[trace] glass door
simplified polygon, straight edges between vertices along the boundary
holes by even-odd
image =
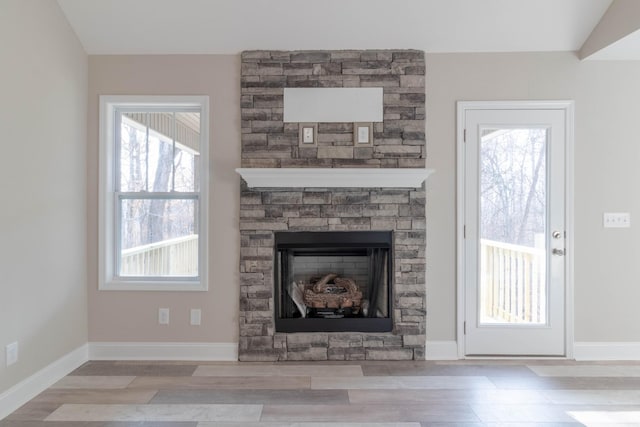
[[[465,313],[465,354],[470,355],[565,355],[564,291],[565,209],[564,203],[565,123],[565,110],[484,110],[466,110],[465,119],[466,138],[465,147]]]

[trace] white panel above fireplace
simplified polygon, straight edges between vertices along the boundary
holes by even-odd
[[[284,122],[383,122],[383,87],[371,87],[369,88],[284,88]]]
[[[420,168],[278,168],[237,168],[236,172],[240,174],[250,188],[344,188],[348,187],[357,188],[419,188],[427,178],[435,170]]]

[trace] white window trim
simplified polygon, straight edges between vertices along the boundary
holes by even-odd
[[[108,96],[104,95],[100,97],[99,140],[99,268],[99,290],[128,291],[204,291],[208,290],[209,275],[208,266],[209,240],[208,226],[209,222],[209,202],[208,198],[210,170],[209,161],[209,96]],[[115,276],[115,247],[116,243],[115,206],[115,176],[114,123],[116,107],[138,107],[161,106],[165,104],[174,107],[197,107],[201,109],[201,170],[199,214],[199,277],[195,280],[185,280],[166,278],[160,280],[128,279]]]

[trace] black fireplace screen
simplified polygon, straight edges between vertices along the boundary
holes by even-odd
[[[392,247],[393,235],[391,231],[373,231],[355,232],[281,232],[275,234],[276,251],[275,286],[275,296],[276,330],[280,332],[347,331],[380,332],[392,330]]]

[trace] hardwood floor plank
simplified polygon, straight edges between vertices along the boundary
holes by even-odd
[[[529,368],[539,376],[550,377],[621,377],[625,378],[634,377],[640,377],[640,366],[616,365],[609,365],[605,366],[599,365],[588,365],[568,366],[557,365],[553,366],[530,366]]]
[[[116,422],[112,421],[100,422],[88,422],[80,421],[76,422],[70,421],[0,421],[0,427],[198,427],[198,422]]]
[[[259,421],[263,405],[108,405],[64,404],[47,417],[45,421],[151,421],[172,422],[195,421]]]
[[[484,423],[460,423],[440,422],[422,422],[420,427],[485,427],[488,426]]]
[[[262,414],[261,421],[291,422],[302,421],[321,422],[403,422],[438,421],[465,422],[480,421],[471,408],[467,405],[363,405],[354,404],[350,405],[265,405]]]
[[[513,423],[505,422],[493,423],[458,423],[436,422],[423,422],[420,427],[584,427],[583,424],[576,422],[552,422],[548,423],[530,422],[521,422]],[[590,426],[593,427],[613,427],[611,426]]]
[[[539,377],[489,377],[489,379],[497,388],[504,389],[559,390],[640,390],[640,378],[602,377]]]
[[[335,422],[265,422],[229,423],[212,423],[202,422],[204,423],[199,423],[197,427],[421,427],[420,423],[414,422],[369,422],[363,423]]]
[[[504,405],[472,404],[471,407],[482,422],[526,422],[545,423],[568,422],[575,422],[576,420],[565,411],[562,407],[553,405]]]
[[[49,402],[39,402],[29,401],[24,405],[4,419],[10,421],[39,421],[43,420],[60,407],[61,403]]]
[[[605,407],[578,406],[574,407],[566,407],[565,410],[573,419],[587,426],[608,425],[608,426],[619,425],[625,425],[640,426],[640,407],[636,406],[630,407]]]
[[[50,389],[45,391],[32,400],[34,402],[46,402],[62,404],[64,403],[93,404],[142,404],[147,403],[156,395],[157,391],[144,389],[138,390],[123,389],[119,390],[89,390],[85,389],[81,390],[69,389]]]
[[[408,404],[433,403],[438,404],[470,404],[474,403],[495,404],[539,403],[546,404],[551,402],[541,391],[523,390],[490,390],[480,389],[478,390],[348,390],[349,402],[357,404],[387,404],[391,403]]]
[[[72,372],[70,376],[188,376],[192,375],[199,365],[156,363],[151,364],[129,363],[119,363],[100,361],[92,361],[86,363]]]
[[[160,390],[152,400],[150,404],[175,404],[180,403],[203,404],[285,404],[289,405],[304,404],[349,404],[349,397],[346,390],[315,390],[304,389],[300,390]]]
[[[183,389],[294,389],[310,389],[311,378],[306,376],[300,377],[204,377],[139,377],[130,383],[129,388],[137,389],[141,388],[152,389],[178,390]]]
[[[367,376],[359,378],[323,377],[319,378],[311,377],[311,388],[314,389],[444,389],[494,389],[496,386],[485,377],[434,376]]]
[[[597,405],[636,405],[640,406],[640,390],[545,390],[541,392],[551,403],[558,404]]]
[[[502,376],[509,376],[527,377],[536,375],[533,370],[526,366],[518,366],[508,365],[504,366],[486,365],[452,365],[420,364],[407,365],[409,364],[390,364],[386,366],[368,365],[363,366],[364,375],[369,376],[383,376],[385,375],[394,376],[491,376],[495,377]]]
[[[352,377],[360,377],[364,375],[361,367],[357,365],[326,365],[322,364],[314,365],[299,365],[281,364],[283,365],[251,366],[244,366],[240,365],[236,366],[205,365],[199,366],[193,374],[195,376],[311,376],[318,377],[329,376]]]
[[[67,376],[54,384],[50,389],[124,389],[136,378],[133,376]]]

